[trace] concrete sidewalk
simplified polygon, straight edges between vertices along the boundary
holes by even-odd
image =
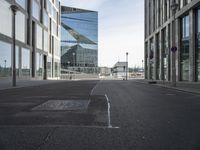
[[[60,82],[67,81],[65,80],[38,80],[34,79],[28,80],[17,80],[16,87],[13,87],[12,85],[12,81],[9,79],[0,79],[0,90],[4,90],[8,89],[19,88],[24,87],[35,86],[47,84]]]
[[[200,82],[178,82],[176,83],[176,87],[172,87],[172,86],[171,82],[167,81],[163,81],[151,80],[142,79],[140,80],[136,80],[136,82],[144,83],[146,84],[150,84],[163,87],[174,89],[181,91],[183,91],[187,92],[200,94]]]

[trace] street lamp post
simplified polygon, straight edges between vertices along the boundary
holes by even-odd
[[[126,80],[128,80],[128,52],[126,52]]]
[[[171,50],[172,54],[172,86],[175,87],[176,87],[176,61],[175,63],[176,57],[176,53],[177,49],[175,39],[175,33],[176,29],[174,28],[176,28],[175,19],[176,19],[175,17],[176,11],[178,7],[178,3],[177,5],[176,0],[172,0],[171,7],[173,15],[172,26],[172,46]]]
[[[5,65],[4,67],[6,70],[6,66],[7,60],[4,60]]]
[[[12,11],[12,31],[13,45],[13,56],[12,71],[12,84],[15,88],[16,84],[16,48],[15,50],[16,46],[16,42],[15,44],[16,39],[15,34],[15,23],[16,25],[15,20],[16,12],[18,11],[18,7],[15,5],[11,5],[10,7]]]
[[[143,59],[142,62],[142,71],[144,68],[144,63],[143,65],[144,61]]]
[[[74,52],[72,53],[73,57],[73,68],[75,65],[75,53]]]

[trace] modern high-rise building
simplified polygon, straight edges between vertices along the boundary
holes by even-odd
[[[58,0],[0,0],[0,64],[0,78],[10,78],[12,75],[13,51],[12,50],[12,31],[13,33],[12,27],[14,23],[12,16],[11,5],[15,5],[19,8],[16,13],[16,24],[15,28],[16,38],[16,66],[17,78],[24,79],[29,79],[33,78],[40,79],[56,78],[59,77],[60,71],[60,20],[60,1]]]
[[[93,73],[97,71],[98,61],[98,13],[95,11],[86,10],[82,9],[68,7],[62,6],[61,9],[61,62],[62,68],[66,69],[70,69],[70,68],[79,72],[89,73]]]
[[[145,0],[145,79],[163,80],[172,81],[173,73],[175,73],[176,81],[180,81],[199,82],[200,80],[200,0]]]

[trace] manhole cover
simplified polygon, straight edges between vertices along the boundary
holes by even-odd
[[[48,100],[48,101],[40,105],[33,108],[32,110],[82,110],[87,109],[88,105],[88,102],[90,101],[86,100]]]

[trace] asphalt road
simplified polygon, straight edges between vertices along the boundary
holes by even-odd
[[[0,150],[200,150],[200,95],[193,94],[151,85],[140,83],[133,81],[73,81],[69,82],[57,83],[16,89],[4,90],[0,91]],[[52,101],[57,104],[47,104]],[[56,105],[61,101],[61,105]],[[52,109],[57,108],[58,110]]]

